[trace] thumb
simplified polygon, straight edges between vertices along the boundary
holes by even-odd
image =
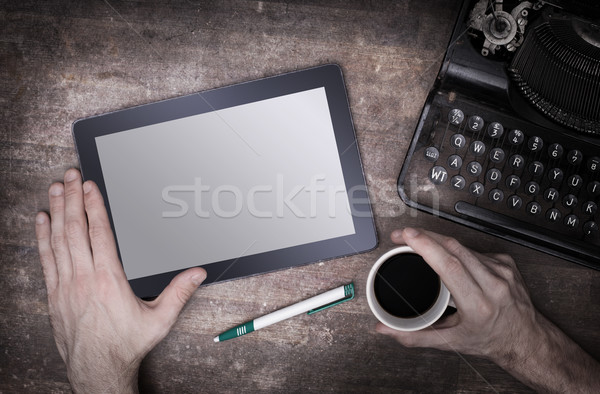
[[[182,309],[191,297],[199,285],[205,280],[207,275],[205,270],[199,267],[195,267],[182,272],[175,276],[167,287],[163,291],[154,302],[155,309],[162,318],[172,323],[174,323]]]
[[[381,323],[378,323],[376,327],[377,332],[390,336],[404,346],[409,347],[421,347],[434,348],[442,350],[448,350],[452,349],[452,328],[445,328],[437,329],[431,326],[427,328],[418,331],[408,332],[396,330]]]

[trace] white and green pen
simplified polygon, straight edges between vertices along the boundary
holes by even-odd
[[[308,312],[309,315],[339,304],[354,298],[354,285],[351,283],[331,290],[263,316],[235,327],[225,332],[214,338],[214,342],[219,342],[238,337],[265,327],[303,313]]]

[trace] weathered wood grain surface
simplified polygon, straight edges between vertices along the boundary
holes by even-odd
[[[48,208],[47,187],[77,162],[69,127],[76,118],[326,63],[338,63],[343,69],[381,244],[374,252],[200,288],[186,307],[172,333],[144,360],[139,381],[144,392],[526,392],[527,388],[489,361],[426,349],[406,349],[374,331],[376,320],[368,309],[363,287],[370,267],[378,255],[392,246],[387,236],[394,228],[415,225],[456,236],[463,243],[479,250],[511,253],[517,260],[537,306],[597,359],[600,355],[600,274],[405,207],[395,191],[395,183],[425,97],[439,68],[458,8],[458,0],[412,1],[231,1],[0,1],[0,392],[69,392],[64,366],[53,341],[47,313],[46,293],[34,238],[34,214]],[[214,345],[212,336],[231,326],[349,281],[355,281],[358,293],[356,300],[313,316],[300,316],[233,341]]]

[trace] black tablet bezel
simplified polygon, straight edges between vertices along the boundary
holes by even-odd
[[[114,233],[114,225],[96,144],[96,137],[240,105],[318,88],[324,87],[331,117],[356,233],[355,234],[204,265],[208,275],[205,284],[228,280],[367,251],[376,247],[378,242],[358,148],[341,69],[338,65],[332,64],[206,91],[78,120],[73,123],[72,130],[83,178],[97,183],[104,199]],[[182,269],[128,281],[133,290],[140,298],[156,297]]]

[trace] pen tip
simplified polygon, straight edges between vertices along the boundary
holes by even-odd
[[[218,337],[214,337],[214,339],[213,339],[215,343],[218,343],[219,341],[219,337],[217,336]]]

